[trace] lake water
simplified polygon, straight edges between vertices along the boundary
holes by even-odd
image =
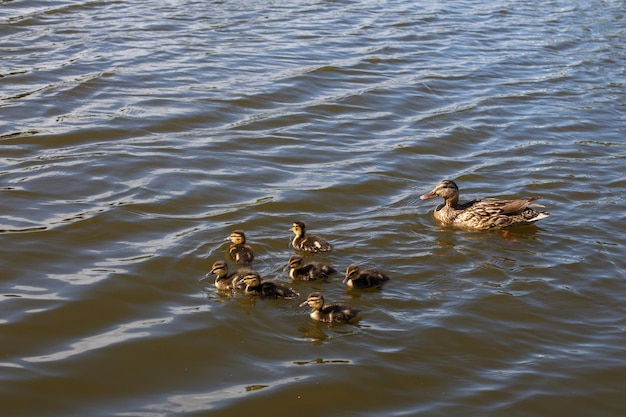
[[[0,245],[0,405],[6,416],[348,416],[516,416],[622,417],[626,411],[626,282],[625,211],[626,9],[623,1],[334,1],[5,1],[0,1]],[[437,225],[431,213],[437,202],[418,199],[444,177],[457,180],[463,198],[540,195],[551,216],[534,226],[514,228],[508,235],[498,232],[474,233]],[[347,291],[340,273],[326,282],[291,282],[283,268],[292,252],[289,228],[296,219],[334,243],[335,251],[306,258],[324,261],[343,271],[350,262],[380,268],[393,278],[381,290]],[[204,277],[215,260],[225,259],[228,234],[242,228],[257,256],[253,265],[264,277],[288,284],[302,295],[294,301],[218,295]],[[299,303],[313,290],[362,310],[359,323],[330,326],[313,322]]]

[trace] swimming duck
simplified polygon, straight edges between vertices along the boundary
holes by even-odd
[[[390,280],[390,277],[377,269],[369,269],[361,270],[357,264],[350,264],[346,270],[346,275],[343,281],[344,284],[351,288],[361,289],[368,288],[380,288],[384,282]]]
[[[288,261],[288,267],[290,268],[289,275],[292,280],[316,280],[320,279],[325,280],[332,274],[337,272],[334,268],[320,262],[312,262],[305,265],[303,257],[297,254],[291,256]]]
[[[315,320],[328,323],[349,322],[357,318],[359,313],[359,310],[346,305],[337,304],[325,305],[325,301],[323,295],[318,292],[313,292],[307,298],[307,300],[300,304],[300,307],[309,306],[314,310],[310,313],[310,317]]]
[[[211,271],[207,275],[208,278],[211,275],[216,275],[214,285],[217,290],[232,290],[237,288],[237,282],[250,270],[239,270],[230,274],[229,273],[227,264],[223,261],[216,261],[212,266]]]
[[[280,298],[291,299],[296,298],[300,295],[295,291],[280,284],[270,281],[262,280],[259,274],[255,271],[249,271],[245,273],[240,282],[245,286],[245,293],[252,295],[270,298]]]
[[[421,196],[420,199],[425,200],[441,196],[445,202],[436,207],[433,216],[443,224],[454,225],[474,230],[502,229],[510,226],[531,224],[549,216],[549,212],[539,212],[530,207],[544,207],[533,202],[542,197],[530,197],[521,199],[507,200],[490,198],[476,199],[459,205],[459,190],[457,184],[450,180],[443,180],[437,184],[432,191]]]
[[[304,223],[300,221],[295,221],[292,225],[291,231],[295,234],[295,236],[292,242],[294,249],[303,251],[314,252],[323,252],[332,250],[332,246],[328,241],[321,237],[313,235],[306,235],[306,227]]]
[[[254,258],[253,251],[251,247],[245,243],[246,239],[245,233],[241,230],[233,230],[228,238],[232,243],[229,248],[229,254],[232,259],[236,263],[240,265],[247,265],[251,264]]]

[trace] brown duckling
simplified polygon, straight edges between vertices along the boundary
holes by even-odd
[[[357,264],[350,264],[346,270],[346,275],[343,281],[344,284],[351,288],[361,289],[368,288],[378,288],[382,287],[383,283],[391,279],[390,277],[384,273],[376,269],[369,269],[361,270]]]
[[[304,223],[300,221],[295,221],[292,225],[291,231],[296,235],[292,241],[293,249],[310,252],[323,252],[332,250],[332,245],[324,238],[314,235],[306,235],[306,227]]]
[[[474,200],[459,204],[459,190],[457,184],[450,180],[441,180],[432,191],[421,196],[420,199],[425,200],[442,196],[444,202],[435,208],[434,217],[443,224],[459,226],[471,230],[479,230],[500,229],[516,225],[528,225],[549,216],[549,212],[539,212],[530,207],[543,207],[542,205],[532,203],[542,197],[532,197],[509,200],[489,198]]]
[[[307,300],[300,304],[300,308],[307,305],[313,308],[310,317],[315,320],[328,323],[347,322],[355,320],[359,314],[359,310],[346,305],[337,304],[325,305],[325,301],[323,295],[318,292],[313,292],[307,298]]]
[[[291,299],[299,297],[299,294],[294,290],[277,283],[270,281],[262,280],[259,274],[255,271],[249,271],[241,278],[240,282],[245,286],[245,291],[247,294],[269,298],[280,298]]]
[[[214,285],[217,290],[232,290],[236,289],[239,281],[246,273],[251,271],[246,269],[242,269],[235,272],[229,274],[228,265],[223,261],[216,261],[212,266],[211,271],[207,275],[208,278],[211,275],[216,275]]]
[[[303,280],[307,281],[312,280],[325,280],[329,278],[329,276],[337,272],[335,269],[321,262],[312,262],[305,265],[303,257],[296,254],[290,257],[288,261],[288,267],[290,268],[289,275],[292,280]]]
[[[246,243],[246,238],[245,233],[241,230],[233,230],[228,238],[232,243],[229,248],[229,254],[233,261],[240,265],[247,265],[251,264],[254,259],[253,249]]]

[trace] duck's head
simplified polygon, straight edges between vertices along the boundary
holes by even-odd
[[[322,294],[318,292],[315,292],[310,294],[304,302],[299,305],[301,307],[307,306],[311,307],[315,309],[321,309],[324,304],[324,298]]]
[[[419,197],[423,200],[431,199],[437,197],[441,197],[447,200],[457,198],[459,194],[459,190],[455,182],[451,180],[443,180],[438,183],[432,191]]]
[[[350,279],[357,277],[360,273],[360,267],[356,264],[351,264],[347,267],[345,277],[343,281],[344,284]]]
[[[300,221],[297,221],[292,224],[292,228],[290,229],[296,236],[297,237],[303,236],[305,232],[306,228],[305,223],[304,223]]]
[[[233,231],[232,231],[228,239],[226,240],[229,240],[235,245],[245,244],[246,240],[246,238],[245,233],[241,230],[235,230]]]
[[[212,266],[209,274],[214,274],[220,277],[228,274],[228,268],[227,264],[223,261],[216,261]]]
[[[240,281],[241,282],[247,287],[255,287],[260,285],[261,281],[259,274],[255,271],[247,271],[243,276]]]
[[[293,255],[289,258],[288,263],[288,267],[292,269],[298,269],[302,267],[304,263],[303,257],[299,255]]]

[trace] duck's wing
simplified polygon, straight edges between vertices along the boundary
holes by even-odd
[[[508,215],[521,213],[522,211],[526,209],[530,206],[544,207],[538,204],[534,204],[532,203],[542,197],[529,197],[529,198],[510,200],[495,200],[494,205],[498,206],[502,214],[506,214]]]
[[[501,228],[518,224],[528,224],[548,216],[549,213],[535,211],[531,206],[541,206],[537,204],[532,203],[540,197],[530,197],[524,199],[506,200],[490,198],[477,201],[473,204],[460,212],[454,220],[455,224],[469,228],[481,230]]]

